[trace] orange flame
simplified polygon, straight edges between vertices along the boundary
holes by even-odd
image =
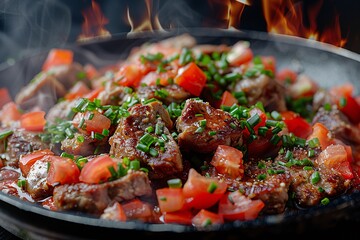
[[[336,46],[343,47],[347,41],[341,37],[341,31],[338,16],[334,16],[332,22],[331,22],[321,30],[318,27],[317,20],[323,1],[318,1],[318,3],[308,10],[308,26],[305,26],[302,8],[302,3],[295,4],[291,1],[283,0],[262,0],[265,19],[267,24],[267,32],[282,34],[296,36],[306,38],[331,44]]]
[[[234,29],[238,29],[240,22],[241,17],[246,5],[250,5],[249,1],[243,0],[209,0],[208,2],[211,8],[214,9],[214,14],[217,15],[213,17],[216,19],[220,19],[221,23],[222,21],[223,28]]]
[[[155,11],[154,11],[151,0],[145,0],[145,6],[140,6],[142,5],[138,4],[135,6],[139,9],[132,9],[129,7],[127,7],[127,20],[131,28],[129,34],[144,31],[153,31],[157,30],[164,31],[164,30],[161,25],[158,16],[158,14],[153,14],[157,12]],[[140,7],[140,12],[139,10]]]
[[[111,36],[110,32],[105,29],[104,26],[109,22],[108,20],[103,14],[101,10],[99,5],[94,1],[96,0],[92,0],[92,6],[83,11],[84,23],[83,21],[82,28],[82,32],[78,37],[78,41],[83,41],[90,40],[94,38],[107,38],[111,37]]]

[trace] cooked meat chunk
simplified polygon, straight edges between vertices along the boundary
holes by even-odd
[[[176,124],[177,131],[179,132],[178,139],[178,143],[181,149],[185,151],[192,151],[202,153],[210,153],[215,151],[218,145],[223,145],[238,146],[242,141],[242,130],[238,121],[225,111],[211,107],[209,103],[200,100],[190,99],[186,101],[186,102],[183,110],[181,116],[177,119]]]
[[[69,65],[65,65],[54,67],[49,70],[52,75],[66,88],[64,89],[69,89],[73,86],[79,81],[83,81],[89,87],[90,83],[86,76],[83,66],[79,63],[75,62],[73,64]]]
[[[181,172],[183,168],[181,153],[177,144],[174,140],[169,131],[172,126],[172,122],[167,111],[164,108],[161,103],[156,101],[146,105],[134,105],[129,111],[131,115],[121,120],[114,134],[109,140],[111,147],[110,154],[118,158],[128,157],[132,160],[139,159],[143,167],[150,167],[149,178],[161,178],[174,175]],[[146,133],[150,140],[149,151],[139,150],[137,146],[141,143],[141,139]],[[149,127],[154,129],[158,129],[161,133],[151,132],[146,132]],[[160,140],[162,143],[157,144]]]
[[[104,105],[114,105],[116,106],[121,105],[125,98],[125,97],[127,94],[123,87],[113,83],[112,81],[108,81],[105,85],[105,89],[101,92],[99,94],[97,98],[101,100],[101,104]]]
[[[173,102],[180,104],[181,103],[190,97],[191,95],[181,87],[179,85],[173,84],[174,85],[169,85],[165,87],[155,86],[148,86],[140,87],[137,91],[137,92],[139,99],[148,99],[155,98],[163,102],[164,104],[168,105]]]
[[[320,150],[317,148],[316,153],[312,160],[307,157],[308,150],[300,148],[297,148],[292,151],[293,159],[299,161],[310,161],[312,162],[306,165],[313,165],[313,168],[306,169],[300,164],[293,164],[289,169],[291,176],[291,181],[290,190],[295,193],[295,200],[297,204],[304,207],[309,206],[314,206],[320,203],[321,199],[325,197],[330,197],[338,195],[345,192],[349,186],[349,182],[345,181],[341,174],[333,169],[330,169],[322,164],[317,163],[316,159]],[[311,180],[314,173],[319,174],[320,178],[318,182],[312,182]],[[285,163],[288,162],[283,155],[279,155],[276,159],[276,161],[280,161]]]
[[[50,149],[50,145],[47,143],[42,142],[39,136],[38,137],[38,133],[34,132],[27,131],[20,129],[16,129],[12,135],[8,138],[8,150],[9,160],[8,165],[16,167],[18,166],[18,162],[21,155],[26,154],[32,152],[36,150],[46,149]]]
[[[336,105],[333,105],[331,111],[328,111],[323,108],[320,108],[314,117],[312,122],[314,123],[318,122],[322,124],[327,127],[334,137],[342,141],[346,144],[353,145],[360,145],[360,129],[352,124],[350,122],[346,116],[338,109]]]
[[[68,138],[64,139],[61,143],[61,150],[62,150],[70,154],[77,155],[85,156],[89,156],[95,153],[98,154],[109,152],[110,146],[108,142],[108,138],[106,137],[101,140],[96,140],[98,139],[93,138],[89,135],[81,133],[75,133],[73,138]],[[82,141],[78,141],[79,137],[85,139]]]
[[[56,123],[57,120],[71,120],[74,114],[74,112],[72,112],[72,108],[75,106],[76,100],[71,101],[65,100],[60,102],[59,102],[56,104],[51,108],[50,109],[46,115],[46,119],[49,123],[53,124]]]
[[[239,81],[231,91],[235,92],[239,92],[241,91],[245,93],[249,105],[253,105],[260,101],[262,102],[266,110],[270,112],[275,110],[280,112],[286,110],[285,95],[285,88],[281,85],[274,79],[266,75],[263,74],[255,78],[246,78]]]
[[[1,181],[14,180],[18,180],[19,176],[20,178],[20,173],[11,168],[1,168],[0,171],[0,183]]]
[[[129,171],[127,175],[117,180],[100,184],[95,184],[93,185],[84,183],[80,183],[69,185],[68,184],[55,187],[53,195],[54,203],[57,208],[63,210],[78,210],[84,212],[98,215],[102,214],[111,201],[119,201],[130,200],[136,197],[151,195],[152,191],[148,177],[145,172],[137,171]]]
[[[41,200],[49,196],[51,196],[53,188],[49,185],[47,184],[48,166],[48,161],[49,160],[45,159],[43,160],[39,160],[34,163],[31,167],[29,172],[26,177],[26,189],[33,199],[37,200]]]
[[[245,163],[245,175],[243,180],[239,181],[228,179],[225,180],[233,190],[239,190],[245,195],[253,199],[258,199],[262,200],[265,204],[263,211],[264,213],[271,214],[281,213],[285,210],[286,204],[288,200],[288,192],[291,181],[291,176],[287,170],[279,166],[274,164],[270,161],[265,161],[262,160],[258,161],[249,161]],[[259,162],[261,163],[263,167],[259,168]]]
[[[66,93],[66,89],[54,76],[44,73],[40,73],[28,84],[20,90],[20,91],[15,97],[15,102],[19,105],[21,109],[26,110],[31,109],[35,107],[40,107],[42,110],[47,111],[56,103],[59,98],[63,97]]]

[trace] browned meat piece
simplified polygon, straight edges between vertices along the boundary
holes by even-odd
[[[29,153],[35,151],[35,150],[50,149],[50,145],[47,143],[42,142],[39,136],[38,137],[38,133],[27,131],[20,129],[15,129],[13,134],[8,138],[8,144],[7,153],[8,151],[9,160],[6,165],[8,165],[16,167],[18,166],[18,162],[21,155]]]
[[[186,102],[183,110],[181,116],[177,119],[176,124],[177,131],[179,132],[178,141],[179,146],[185,151],[193,151],[203,153],[209,153],[215,151],[218,145],[227,145],[234,146],[239,145],[242,141],[242,130],[238,121],[225,111],[211,107],[209,103],[200,100],[190,99],[186,101]]]
[[[87,86],[90,86],[90,83],[86,76],[83,66],[79,63],[75,62],[73,64],[69,65],[65,65],[57,67],[54,67],[49,70],[50,74],[51,74],[66,88],[64,89],[69,89],[73,86],[79,81],[83,81]]]
[[[191,97],[191,95],[181,87],[179,85],[173,84],[174,85],[169,85],[165,87],[155,86],[151,86],[139,87],[138,91],[137,92],[139,99],[148,99],[155,98],[161,101],[165,104],[168,105],[173,102],[180,104],[181,103],[187,99]]]
[[[245,175],[243,181],[237,181],[230,179],[224,179],[228,183],[231,189],[235,190],[239,189],[243,194],[253,199],[258,199],[262,200],[265,204],[263,211],[264,213],[271,214],[281,213],[284,212],[288,198],[288,194],[289,186],[291,182],[291,177],[288,171],[281,167],[272,163],[271,161],[264,161],[262,160],[260,161],[263,165],[262,169],[258,167],[258,162],[254,161],[249,161],[245,163]],[[262,176],[264,178],[259,178]]]
[[[80,183],[69,185],[68,184],[55,187],[53,194],[54,203],[57,208],[63,210],[77,210],[88,213],[100,215],[112,201],[121,201],[130,200],[136,197],[151,195],[152,191],[148,177],[145,172],[137,171],[129,171],[127,175],[117,180],[100,184],[95,184],[93,185],[84,183]]]
[[[17,197],[22,200],[30,202],[34,202],[34,199],[25,191],[17,185],[17,181],[19,180],[3,180],[5,181],[0,181],[0,191],[6,194],[8,194]]]
[[[350,145],[355,146],[360,144],[360,129],[352,124],[350,122],[346,116],[338,109],[336,105],[333,105],[331,111],[327,111],[323,108],[320,108],[314,117],[312,122],[314,123],[319,122],[326,126],[335,138],[339,139],[345,143]]]
[[[309,206],[314,206],[320,203],[321,200],[325,197],[330,197],[338,195],[344,193],[349,186],[349,182],[344,179],[337,171],[333,170],[321,165],[318,165],[316,159],[318,154],[320,150],[316,149],[316,154],[311,161],[313,165],[312,169],[306,171],[302,166],[292,165],[289,169],[290,173],[292,177],[290,188],[291,191],[295,193],[295,200],[297,204],[304,207]],[[310,160],[307,156],[308,151],[302,148],[298,148],[292,151],[293,159],[297,160],[301,160],[306,159]],[[311,183],[311,176],[315,171],[319,173],[320,181],[316,183]],[[284,159],[284,155],[279,155],[275,161],[288,162]]]
[[[323,89],[318,89],[320,90],[317,90],[313,97],[313,102],[312,106],[313,108],[312,110],[316,112],[317,111],[321,108],[320,107],[324,106],[324,104],[330,104],[333,102],[331,97],[327,90]]]
[[[114,134],[109,140],[111,147],[110,154],[118,158],[128,157],[132,160],[139,159],[143,167],[150,167],[149,176],[151,178],[162,178],[180,173],[183,169],[181,153],[177,144],[174,140],[169,131],[169,129],[173,125],[168,113],[164,108],[161,103],[156,101],[146,105],[136,105],[129,109],[130,116],[121,120]],[[137,146],[140,142],[140,138],[144,136],[148,127],[156,128],[156,126],[160,126],[163,130],[161,135],[157,135],[153,132],[148,134],[153,138],[158,139],[163,139],[164,148],[154,142],[151,147],[154,149],[158,156],[137,149]],[[162,135],[164,133],[166,140]]]
[[[47,197],[51,196],[53,189],[54,188],[47,184],[48,159],[43,159],[35,162],[31,167],[29,172],[26,177],[26,191],[30,194],[33,199],[37,200],[41,200],[46,198]]]
[[[20,176],[20,173],[16,171],[17,170],[10,168],[4,167],[0,169],[0,182],[3,181],[11,180],[15,180],[17,181]]]
[[[75,106],[76,100],[71,101],[65,100],[60,102],[59,102],[56,104],[51,108],[50,109],[46,115],[46,120],[50,123],[55,124],[57,119],[66,120],[71,120],[73,116],[72,108]]]
[[[54,76],[44,73],[40,73],[28,84],[19,91],[15,97],[15,101],[23,110],[27,110],[31,109],[35,107],[39,107],[45,111],[47,111],[56,103],[59,98],[63,97],[66,93],[66,89]]]
[[[286,110],[285,97],[285,88],[281,85],[274,79],[273,79],[263,74],[255,78],[246,78],[239,81],[231,91],[236,92],[244,91],[247,98],[249,105],[253,105],[260,101],[264,106],[267,111],[271,111],[275,110],[280,112]]]
[[[97,98],[101,100],[101,104],[104,105],[114,105],[116,106],[121,105],[124,100],[124,99],[127,94],[124,90],[124,87],[113,83],[112,81],[108,81],[105,85],[105,89],[101,92],[99,94]]]
[[[85,156],[89,156],[95,153],[98,154],[105,153],[109,152],[110,146],[108,142],[108,137],[106,137],[101,140],[94,139],[89,135],[81,133],[75,133],[73,138],[68,138],[64,139],[61,143],[61,150],[62,150],[70,154],[77,155]],[[79,137],[83,137],[84,141],[80,142],[78,139]]]

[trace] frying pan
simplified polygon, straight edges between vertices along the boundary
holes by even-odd
[[[141,239],[149,238],[164,239],[257,239],[261,237],[271,238],[288,236],[292,238],[312,236],[317,233],[333,238],[339,234],[343,237],[357,235],[356,230],[360,223],[360,192],[355,191],[338,197],[325,206],[319,206],[308,209],[297,209],[276,215],[262,216],[250,221],[238,221],[204,230],[199,230],[189,226],[170,224],[151,224],[135,221],[123,223],[100,219],[77,213],[54,212],[0,192],[0,225],[4,228],[20,238],[28,239],[102,239],[130,237]],[[255,55],[270,55],[276,58],[278,70],[284,67],[290,67],[306,74],[312,78],[322,87],[327,87],[349,82],[355,86],[356,95],[360,89],[360,55],[347,50],[314,41],[291,37],[250,31],[246,32],[216,29],[187,29],[163,32],[144,32],[136,34],[120,34],[105,40],[99,40],[67,46],[75,52],[75,60],[83,64],[90,63],[99,68],[115,62],[127,56],[132,48],[147,42],[155,42],[170,37],[185,33],[191,34],[199,44],[233,44],[240,40],[248,40]],[[6,64],[0,65],[0,87],[8,87],[12,96],[38,72],[47,54],[47,50],[37,52],[10,65]]]

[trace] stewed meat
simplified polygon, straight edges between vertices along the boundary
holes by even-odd
[[[181,116],[177,119],[176,124],[177,131],[179,132],[178,141],[180,148],[186,151],[191,151],[203,153],[210,153],[215,151],[218,145],[223,145],[236,146],[242,143],[242,129],[240,126],[239,122],[228,113],[220,109],[213,108],[209,103],[200,100],[190,99],[186,101],[186,102],[183,110]]]
[[[129,171],[127,175],[117,180],[100,184],[93,185],[84,183],[61,185],[54,188],[53,198],[56,207],[61,210],[77,210],[98,215],[102,214],[111,201],[120,201],[129,200],[138,197],[150,195],[152,191],[148,177],[145,173],[137,171]]]

